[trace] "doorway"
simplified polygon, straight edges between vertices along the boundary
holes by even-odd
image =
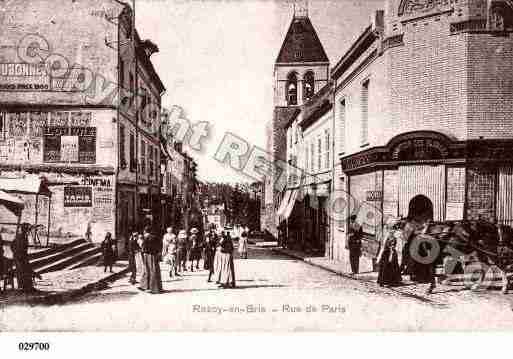
[[[427,197],[423,195],[416,195],[409,203],[408,218],[414,219],[416,221],[420,223],[424,223],[427,221],[433,221],[433,204],[431,200]]]

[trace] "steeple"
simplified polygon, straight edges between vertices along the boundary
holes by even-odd
[[[274,103],[276,107],[300,106],[307,101],[329,81],[329,60],[316,32],[308,16],[308,0],[295,0],[293,17],[275,63],[275,90]]]
[[[327,62],[329,61],[325,51],[311,22],[308,16],[308,9],[303,9],[300,13],[298,8],[295,8],[294,15],[286,36],[276,61],[276,63],[319,62]]]

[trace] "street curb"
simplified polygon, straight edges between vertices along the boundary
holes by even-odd
[[[289,253],[278,248],[274,248],[271,250],[278,253],[304,262],[315,267],[325,270],[343,277],[349,279],[357,281],[373,283],[375,282],[367,279],[357,278],[347,273],[339,271],[324,265],[316,263],[308,259],[292,253]]]
[[[4,305],[32,305],[30,306],[39,305],[54,305],[63,304],[68,301],[75,299],[88,293],[97,290],[105,289],[107,287],[107,283],[117,280],[129,272],[129,268],[127,267],[116,273],[110,275],[94,282],[88,283],[80,288],[58,293],[52,293],[19,300],[15,300],[12,302],[7,303]]]

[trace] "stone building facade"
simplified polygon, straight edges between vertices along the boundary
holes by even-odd
[[[337,132],[336,139],[340,163],[336,168],[334,179],[335,190],[346,194],[339,209],[343,219],[351,213],[356,214],[365,231],[363,270],[372,269],[383,225],[389,217],[409,217],[421,220],[482,219],[509,224],[513,222],[513,205],[509,199],[513,188],[513,170],[511,152],[513,145],[513,38],[513,5],[512,1],[486,0],[457,1],[453,0],[427,1],[391,0],[384,3],[384,10],[376,13],[371,24],[331,71],[335,87],[334,115]],[[336,220],[333,258],[349,263],[345,247],[347,222]]]
[[[44,203],[40,203],[41,216],[52,217],[50,233],[54,240],[85,236],[95,243],[100,242],[108,230],[118,239],[121,247],[131,227],[142,223],[152,206],[160,207],[160,143],[158,134],[160,126],[160,98],[165,89],[150,61],[150,55],[158,50],[150,41],[142,41],[134,30],[132,12],[129,6],[120,1],[108,0],[67,1],[55,0],[50,7],[47,1],[33,0],[28,1],[14,0],[6,5],[0,45],[0,162],[1,176],[24,176],[30,173],[47,177],[52,193],[52,209],[45,212]],[[28,205],[27,214],[35,209]],[[28,198],[26,203],[35,203]]]
[[[310,99],[301,106],[301,110],[296,117],[286,125],[287,133],[287,157],[289,165],[287,186],[278,212],[279,220],[286,222],[287,231],[286,235],[288,247],[315,253],[325,256],[330,256],[332,250],[331,245],[331,224],[330,209],[332,186],[332,177],[334,161],[333,140],[333,89],[332,84],[328,83]]]

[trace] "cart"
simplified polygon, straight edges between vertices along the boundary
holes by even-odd
[[[436,254],[431,257],[434,265],[443,264],[446,276],[462,274],[465,286],[474,289],[492,286],[492,281],[500,278],[503,293],[507,293],[510,280],[513,275],[513,229],[504,225],[498,225],[480,220],[463,220],[459,221],[428,222],[422,228],[414,232],[413,240],[429,243],[430,248]]]

